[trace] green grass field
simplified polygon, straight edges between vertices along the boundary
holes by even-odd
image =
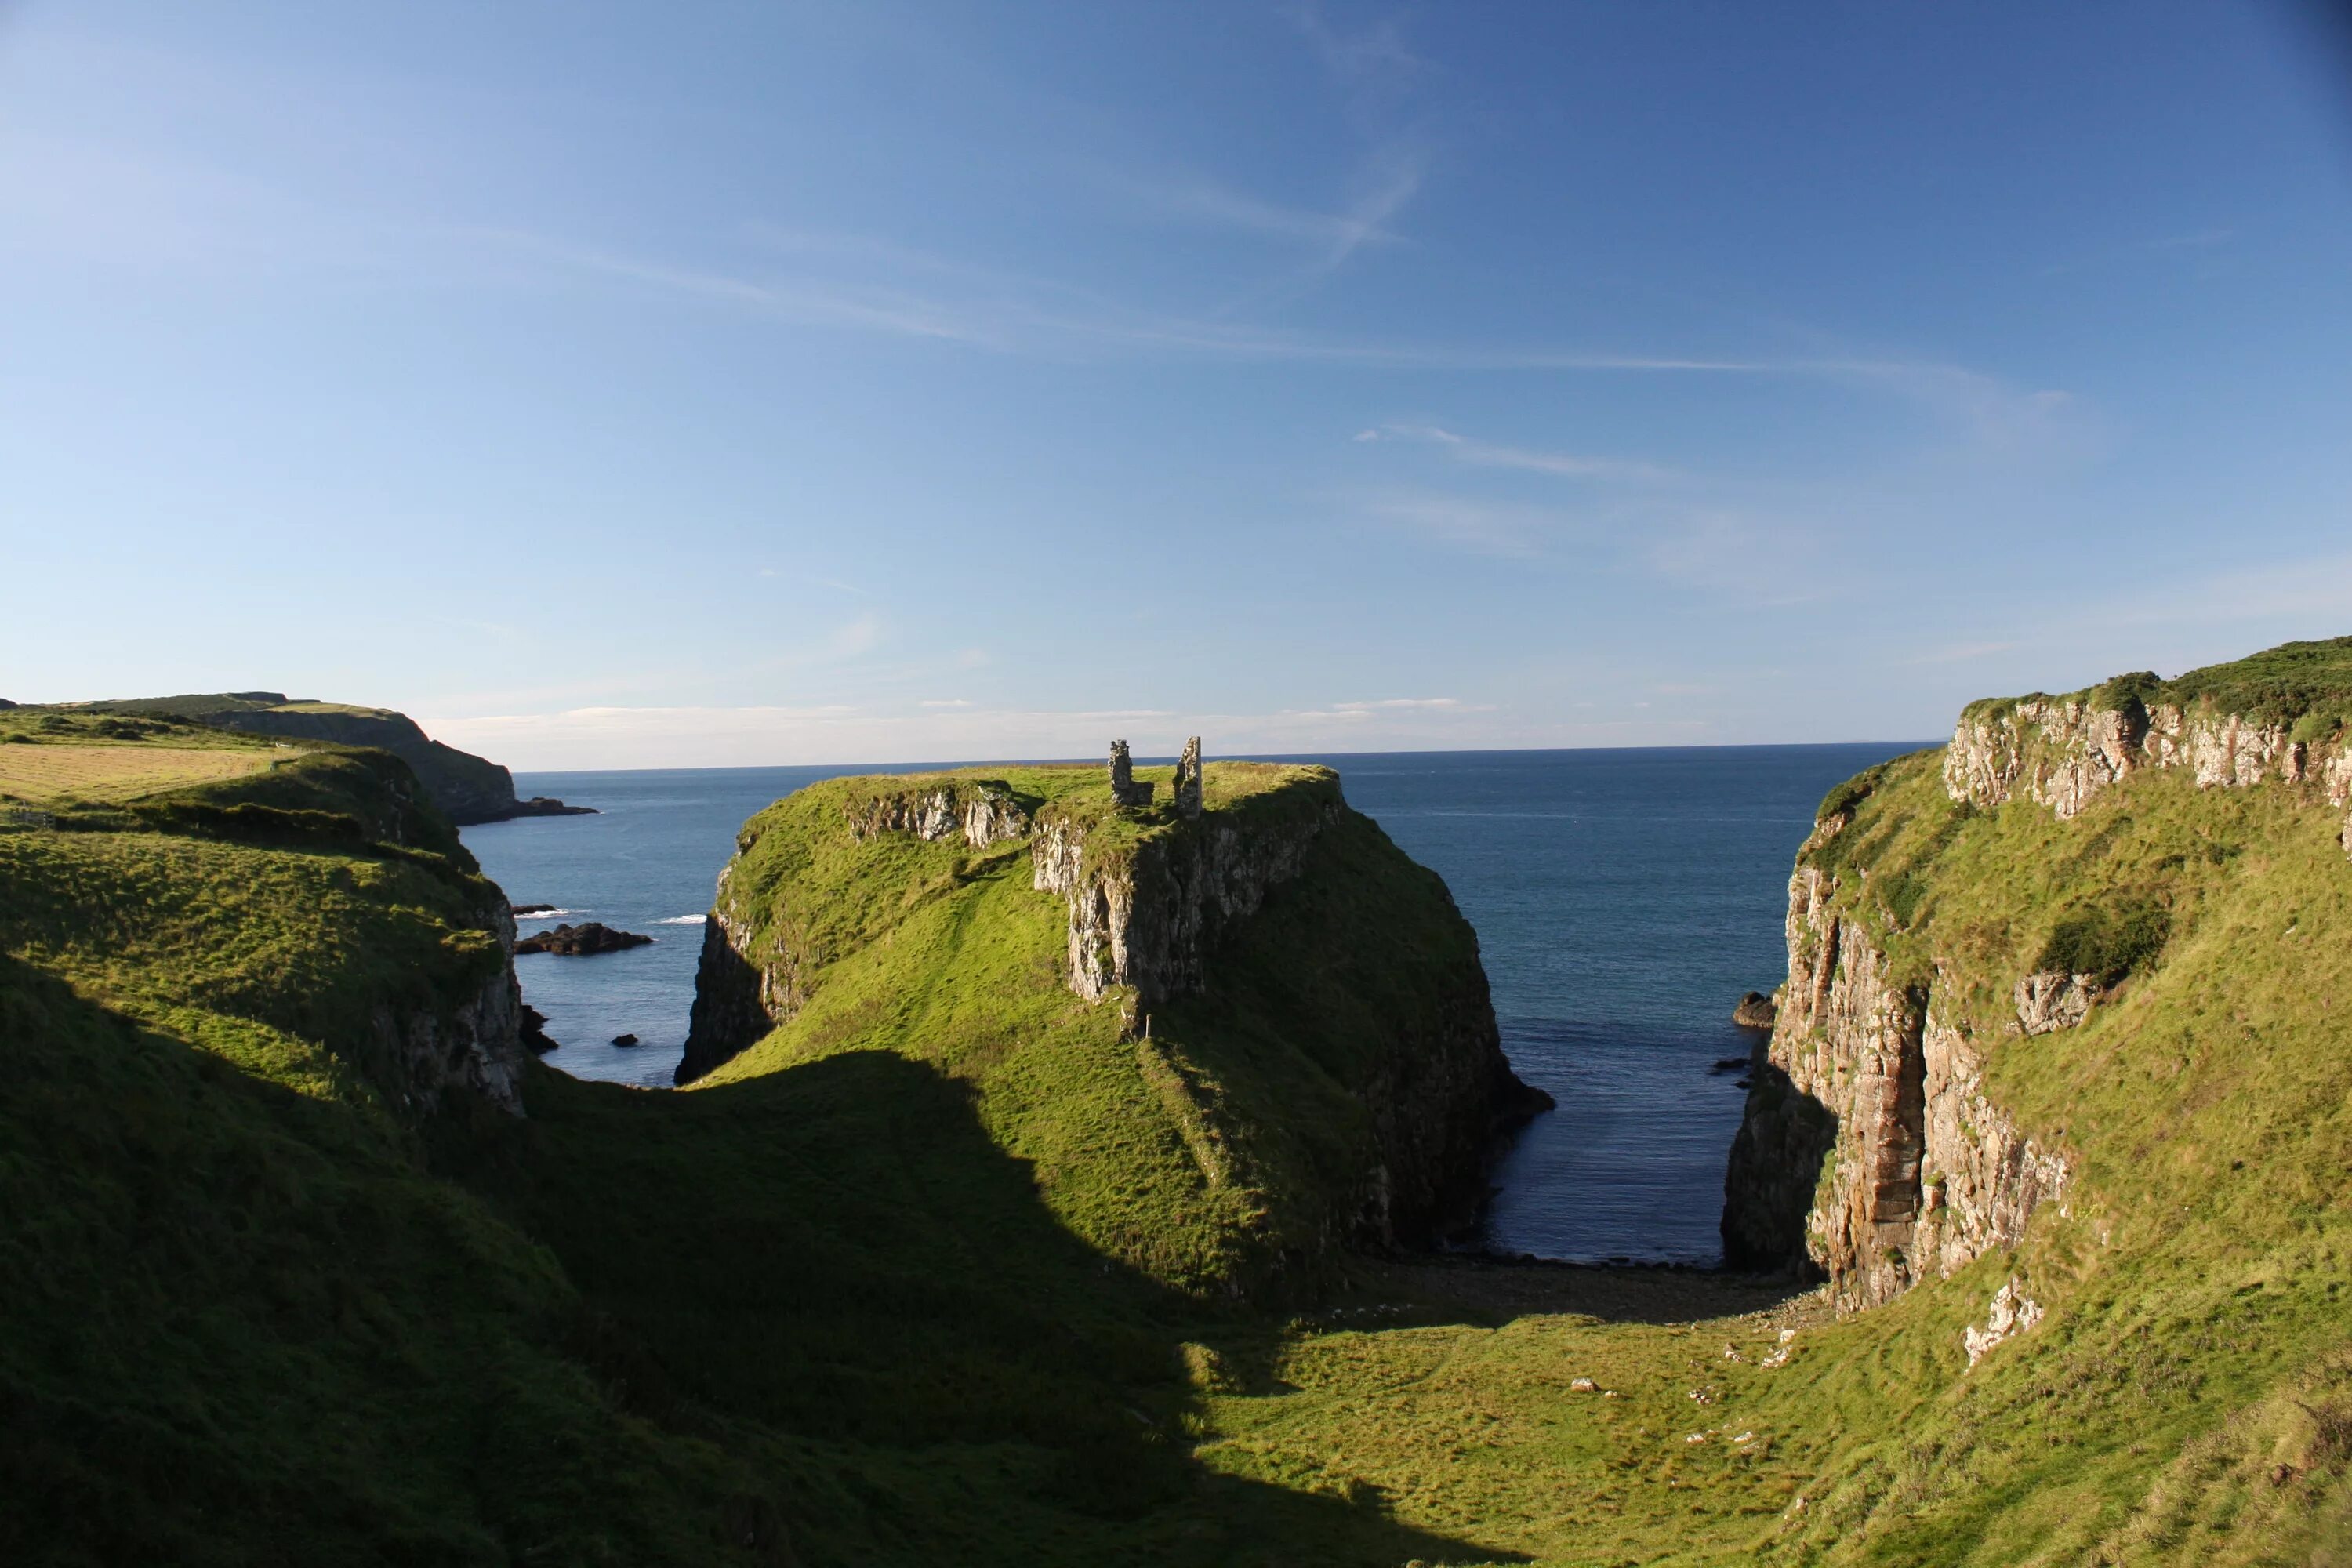
[[[1294,962],[1337,932],[1410,946],[1429,933],[1373,930],[1414,886],[1372,843],[1335,835],[1292,897],[1268,905],[1196,1009],[1169,1008],[1164,1075],[1059,984],[1060,902],[1029,889],[1022,848],[878,840],[856,853],[797,827],[845,810],[847,784],[768,813],[752,864],[800,938],[829,955],[808,1009],[703,1088],[662,1095],[530,1072],[521,1120],[457,1100],[420,1115],[384,1093],[371,1051],[379,1008],[435,1008],[496,964],[471,859],[378,754],[328,749],[268,772],[119,804],[60,802],[58,830],[0,835],[0,1552],[12,1562],[1402,1564],[1507,1563],[2326,1564],[2352,1561],[2352,872],[2334,837],[2341,815],[2298,785],[2200,792],[2179,773],[2137,773],[2065,824],[2027,803],[1973,812],[1944,798],[1934,752],[1897,761],[1847,794],[1853,822],[1818,852],[1893,963],[1992,1026],[2013,983],[2052,946],[2133,931],[2121,980],[2079,1028],[1996,1045],[1990,1092],[2076,1173],[2018,1248],[1843,1321],[1782,1290],[1700,1275],[1344,1258],[1286,1308],[1252,1307],[1220,1289],[1308,1215],[1348,1110],[1310,1086],[1346,1069],[1361,1008],[1414,1004],[1413,971],[1363,997]],[[1969,1370],[1960,1334],[2015,1276],[2049,1316]]]
[[[184,786],[237,777],[269,768],[272,757],[248,750],[96,743],[11,745],[0,748],[0,795],[38,805],[70,799],[117,803]]]

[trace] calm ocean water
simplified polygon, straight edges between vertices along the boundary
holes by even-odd
[[[1748,1048],[1727,1015],[1743,990],[1769,990],[1781,976],[1784,884],[1817,802],[1832,784],[1916,742],[1853,745],[1371,754],[1310,758],[1339,768],[1349,803],[1378,820],[1402,849],[1442,874],[1478,932],[1507,1049],[1520,1076],[1555,1094],[1560,1108],[1532,1123],[1500,1166],[1484,1240],[1495,1249],[1562,1258],[1717,1262],[1722,1173],[1744,1097],[1712,1064]],[[683,1047],[705,911],[740,823],[772,800],[817,779],[872,768],[771,768],[518,774],[519,791],[599,807],[600,816],[527,819],[466,828],[465,841],[515,902],[549,902],[567,912],[522,926],[589,919],[656,936],[653,946],[586,959],[527,956],[517,961],[527,999],[544,1013],[562,1048],[548,1059],[578,1076],[666,1087]],[[605,1043],[627,1033],[644,1043],[630,1048]]]

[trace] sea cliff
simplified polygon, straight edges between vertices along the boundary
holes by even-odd
[[[2191,811],[2179,796],[2273,787],[2294,810],[2341,813],[2352,793],[2352,756],[2343,729],[2352,690],[2352,639],[2295,645],[2166,681],[2140,672],[2077,693],[1974,702],[1962,712],[1948,745],[1875,768],[1831,793],[1789,883],[1786,978],[1728,1165],[1723,1228],[1727,1257],[1737,1267],[1818,1274],[1841,1309],[1868,1308],[2020,1242],[2037,1210],[2067,1198],[2074,1167],[2061,1128],[2022,1126],[1988,1069],[2038,1039],[2074,1029],[2126,995],[2184,927],[2199,899],[2199,872],[2222,863],[2212,811]],[[2113,858],[2126,831],[2158,835],[2165,850]],[[2338,843],[2352,846],[2352,823],[2333,828]]]
[[[519,799],[507,767],[431,739],[411,717],[392,710],[289,698],[280,692],[256,691],[108,700],[71,706],[58,711],[93,715],[170,716],[250,734],[385,750],[406,763],[441,813],[456,825],[469,826],[521,816],[583,814],[590,810],[543,797]]]
[[[1098,771],[1069,768],[834,781],[782,802],[746,826],[709,921],[683,1081],[753,1073],[865,1044],[950,1062],[1006,1109],[1008,1140],[1060,1142],[1069,1118],[1126,1104],[1139,1124],[1099,1149],[1068,1145],[1053,1160],[1049,1185],[1157,1187],[1145,1201],[1171,1214],[1131,1243],[1144,1258],[1181,1249],[1185,1262],[1145,1265],[1201,1289],[1254,1289],[1323,1267],[1340,1248],[1423,1244],[1475,1212],[1486,1167],[1505,1128],[1549,1102],[1517,1081],[1503,1058],[1475,937],[1442,887],[1349,806],[1328,770],[1220,763],[1207,769],[1204,810],[1119,804]],[[1114,1247],[1133,1221],[1074,1202],[1073,1215]],[[908,998],[971,985],[985,989],[919,1023]],[[1012,1095],[1013,1079],[1064,1081],[1064,1102]]]

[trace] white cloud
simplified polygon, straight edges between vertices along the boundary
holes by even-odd
[[[826,644],[828,651],[834,658],[851,658],[871,651],[882,638],[882,625],[877,616],[869,614],[859,616],[837,629]]]
[[[1492,740],[1497,707],[1451,699],[1406,698],[1238,713],[1150,709],[1065,710],[982,707],[961,700],[929,700],[900,709],[845,704],[713,706],[587,706],[550,712],[418,718],[433,737],[526,771],[618,767],[837,764],[1097,757],[1113,737],[1129,738],[1141,756],[1174,755],[1186,735],[1202,734],[1212,756],[1307,753],[1338,745],[1370,750],[1439,747]]]
[[[1669,469],[1638,460],[1523,448],[1489,443],[1437,426],[1393,423],[1359,433],[1353,439],[1358,442],[1404,441],[1439,446],[1459,461],[1477,466],[1534,472],[1567,478],[1654,481],[1674,477]]]

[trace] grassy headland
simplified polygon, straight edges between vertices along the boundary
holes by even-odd
[[[1809,852],[1900,974],[1928,977],[1992,1039],[1985,1090],[2074,1172],[2019,1245],[1843,1321],[1804,1300],[1686,1273],[1498,1268],[1343,1257],[1311,1303],[1268,1312],[1218,1293],[1349,1174],[1348,1080],[1381,1010],[1421,1005],[1427,877],[1354,829],[1320,834],[1307,868],[1218,948],[1209,989],[1154,1008],[1150,1040],[1124,1037],[1122,998],[1087,1004],[1064,987],[1065,911],[1029,885],[1027,845],[830,836],[857,785],[793,797],[753,823],[744,887],[817,963],[797,1016],[690,1094],[654,1095],[525,1068],[520,1118],[465,1097],[410,1105],[384,1078],[375,1016],[446,1010],[499,963],[486,883],[395,763],[328,746],[244,776],[106,801],[56,796],[0,843],[0,1549],[13,1561],[1348,1563],[2329,1563],[2352,1555],[2352,877],[2317,782],[2200,791],[2185,771],[2133,772],[2064,821],[2025,799],[1984,811],[1949,799],[1933,752],[1888,763],[1833,797],[1848,823]],[[2079,1027],[2005,1038],[2011,985],[2057,953],[2091,958],[2106,988]],[[1969,1366],[1960,1337],[2014,1278],[2048,1314]],[[1034,810],[1085,807],[1086,780],[1010,769],[992,773]],[[266,741],[101,733],[34,743],[268,748]]]

